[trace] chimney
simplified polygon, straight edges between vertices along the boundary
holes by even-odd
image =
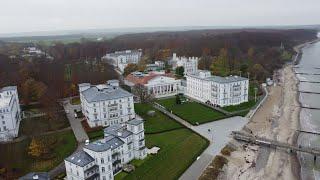
[[[122,133],[120,132],[117,133],[118,136],[122,136]]]

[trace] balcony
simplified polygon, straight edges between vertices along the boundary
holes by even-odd
[[[117,166],[116,165],[121,163],[121,161],[122,160],[119,159],[115,160],[112,164],[113,166]]]
[[[99,176],[99,166],[97,165],[95,165],[91,167],[84,171],[84,172],[86,179],[93,179],[98,176]]]
[[[145,149],[145,146],[143,146],[138,149],[141,150]]]
[[[94,180],[100,177],[100,174],[98,173],[95,174],[89,177],[85,178],[85,180]]]
[[[115,103],[114,103],[112,104],[108,104],[108,107],[114,107],[119,105]]]

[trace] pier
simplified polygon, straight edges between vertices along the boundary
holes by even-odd
[[[313,148],[309,147],[296,146],[291,144],[286,143],[261,137],[255,136],[254,135],[238,131],[233,131],[231,135],[232,135],[235,140],[243,141],[249,143],[255,144],[260,146],[264,146],[278,148],[282,148],[288,150],[288,152],[300,152],[312,154],[315,158],[318,156],[320,156],[320,149]]]

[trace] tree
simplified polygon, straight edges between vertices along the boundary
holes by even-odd
[[[222,76],[225,76],[229,75],[230,71],[230,68],[228,60],[228,53],[226,49],[224,48],[223,47],[220,51],[220,53],[217,59],[215,59],[211,66],[211,69],[213,73],[214,74]]]
[[[29,149],[28,154],[34,157],[40,157],[42,154],[41,146],[39,140],[38,140],[34,138],[32,138],[32,140],[28,148]]]
[[[181,100],[179,95],[176,95],[176,103],[177,105],[181,104]]]
[[[262,65],[260,64],[255,64],[251,69],[251,73],[249,74],[252,74],[254,79],[259,80],[265,80],[266,78],[266,71]]]
[[[138,97],[141,103],[149,103],[153,101],[154,99],[154,95],[153,97],[152,93],[149,93],[147,88],[144,86],[140,84],[136,84],[133,88],[133,94]]]
[[[124,74],[123,72],[124,76],[126,76],[133,72],[138,71],[139,68],[137,64],[128,64],[124,69]]]
[[[176,75],[183,76],[184,76],[184,67],[182,66],[180,66],[176,68],[175,71]]]

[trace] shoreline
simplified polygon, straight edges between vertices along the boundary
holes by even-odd
[[[270,95],[257,111],[248,119],[248,123],[244,126],[242,130],[250,130],[254,134],[275,139],[281,141],[286,141],[295,145],[298,145],[299,132],[295,130],[301,128],[300,122],[301,104],[299,100],[299,94],[298,90],[300,82],[295,72],[295,65],[299,64],[302,57],[302,49],[309,45],[320,41],[320,39],[318,38],[311,41],[300,44],[294,47],[293,48],[297,54],[289,64],[285,64],[281,69],[277,70],[281,76],[279,77],[281,80],[277,86],[269,87]],[[260,179],[277,178],[282,177],[282,179],[301,179],[301,167],[298,154],[288,154],[287,152],[276,149],[248,145],[249,148],[244,148],[243,144],[232,139],[232,140],[227,143],[237,147],[230,157],[226,157],[229,161],[224,167],[222,172],[219,174],[218,179]],[[276,113],[272,112],[272,108],[276,109]],[[291,126],[291,130],[280,130],[285,128],[290,129]],[[296,98],[289,98],[291,94]],[[290,107],[295,105],[297,107]]]

